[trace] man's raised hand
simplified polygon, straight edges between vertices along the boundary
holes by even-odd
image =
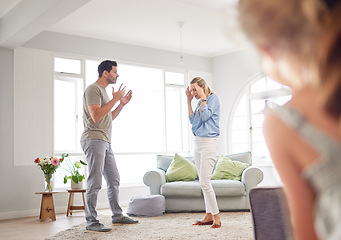
[[[124,87],[123,84],[124,83],[122,83],[119,88],[117,92],[114,91],[114,87],[112,88],[112,92],[113,98],[116,102],[120,100],[124,97],[126,89],[125,85]],[[123,88],[121,87],[123,86]]]
[[[121,104],[125,105],[131,100],[132,96],[132,90],[129,90],[127,94],[123,97],[122,97],[120,101],[121,103]]]

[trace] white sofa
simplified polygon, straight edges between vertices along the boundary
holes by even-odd
[[[150,195],[160,194],[164,196],[166,201],[166,212],[181,212],[204,211],[205,209],[203,194],[198,180],[192,181],[184,181],[166,182],[166,172],[174,157],[175,156],[163,155],[157,155],[157,169],[149,171],[144,175],[143,181],[150,189]],[[251,152],[246,152],[225,156],[233,160],[235,160],[250,164],[250,166],[244,170],[241,177],[241,181],[231,180],[211,180],[211,182],[216,194],[218,204],[220,211],[243,210],[250,210],[249,197],[249,193],[250,189],[257,186],[263,179],[263,172],[258,168],[252,166],[252,162]],[[193,157],[185,157],[186,159],[191,161],[194,163]]]

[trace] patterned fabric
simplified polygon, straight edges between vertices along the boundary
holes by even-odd
[[[315,191],[317,196],[315,208],[316,213],[315,225],[317,233],[321,239],[325,239],[332,240],[341,239],[341,229],[339,226],[341,222],[341,190],[340,186],[341,182],[341,143],[306,121],[302,115],[294,109],[286,105],[284,106],[275,106],[272,110],[283,122],[294,129],[315,149],[320,153],[320,159],[303,171],[303,176],[311,185]]]

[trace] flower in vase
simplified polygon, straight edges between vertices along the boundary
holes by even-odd
[[[58,158],[57,159],[56,157],[52,159],[52,163],[54,166],[58,166],[60,162]]]
[[[63,155],[60,159],[56,157],[51,157],[47,156],[47,157],[40,158],[36,158],[34,161],[40,168],[43,172],[45,177],[45,181],[47,185],[46,190],[48,191],[52,191],[51,182],[52,176],[57,169],[60,165],[61,161],[62,163],[64,159]]]
[[[40,167],[44,174],[53,174],[60,165],[61,161],[62,163],[64,159],[63,157],[59,159],[60,158],[55,157],[51,157],[47,156],[47,157],[40,158],[36,158],[34,161],[34,163],[35,163]]]

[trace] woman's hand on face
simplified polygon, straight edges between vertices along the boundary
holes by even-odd
[[[185,91],[187,98],[187,100],[190,101],[193,99],[193,96],[189,87],[187,87],[186,92]]]
[[[194,85],[196,89],[196,91],[198,95],[201,99],[205,99],[207,98],[204,92],[204,89],[201,87],[196,83]]]

